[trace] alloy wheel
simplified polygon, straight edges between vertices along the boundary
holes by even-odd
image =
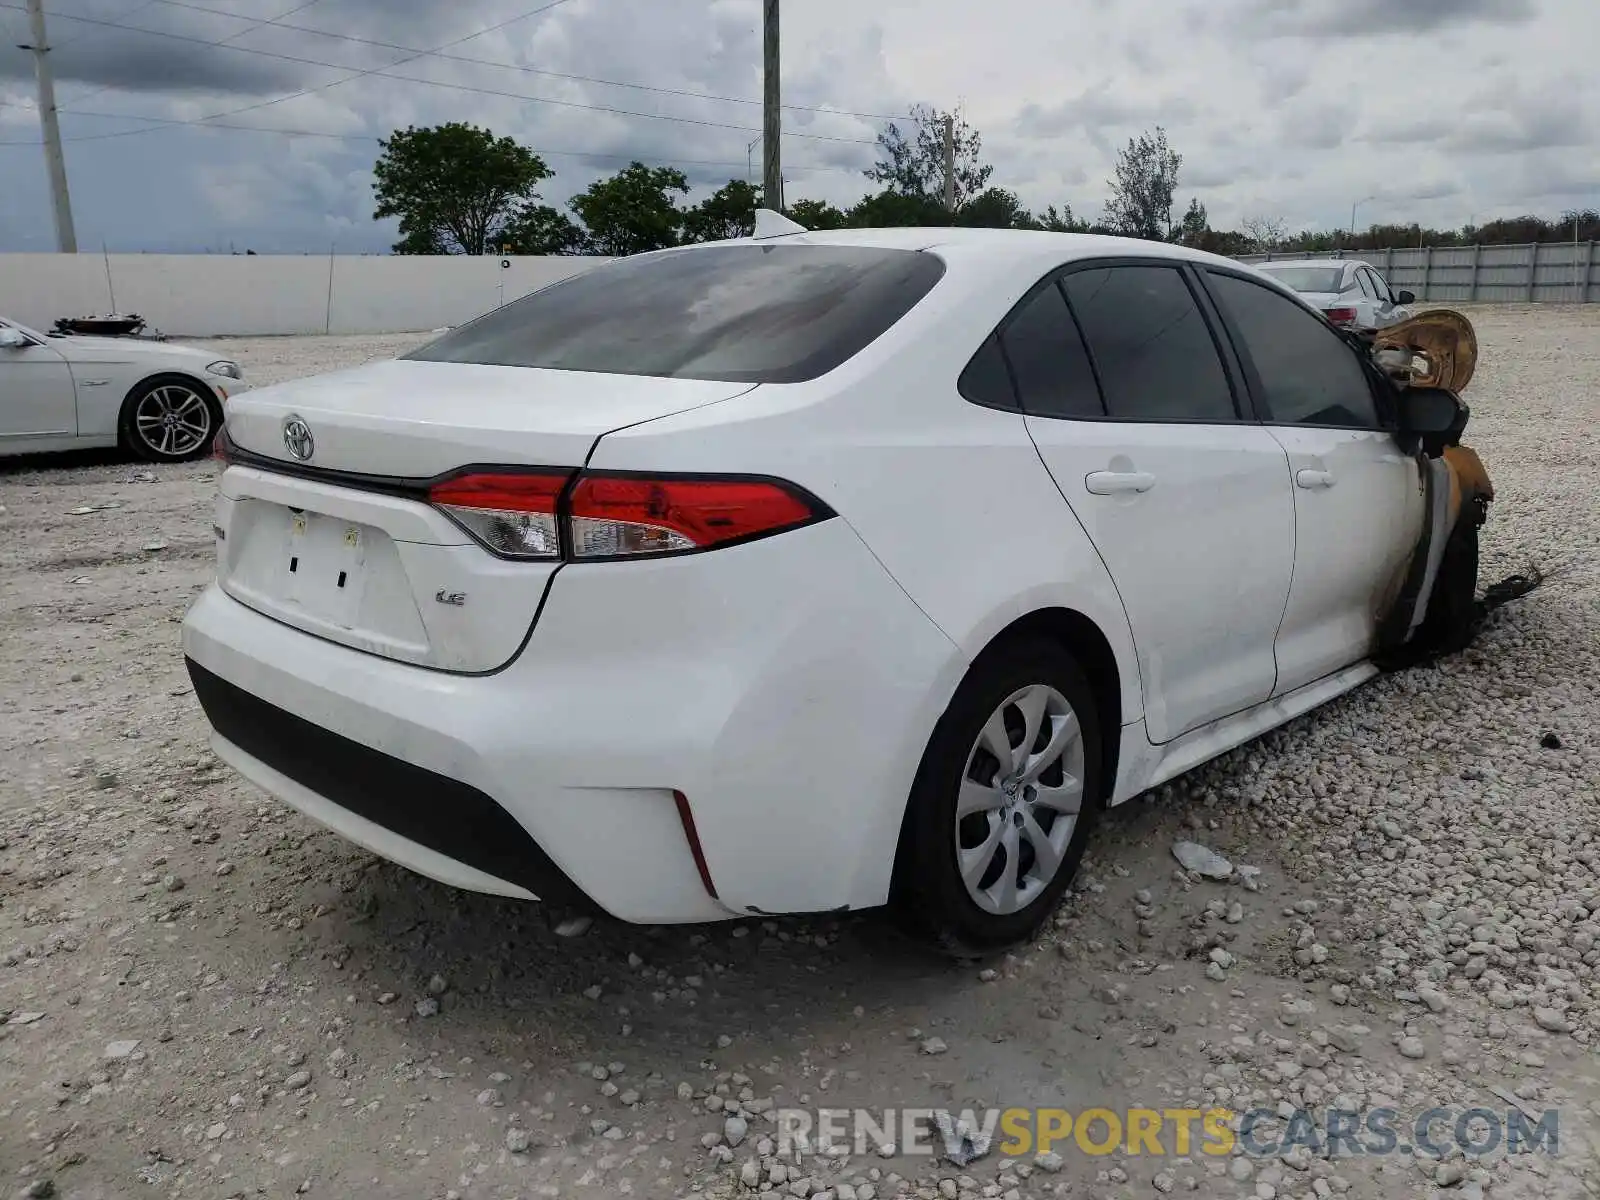
[[[151,451],[164,458],[179,458],[193,453],[202,447],[211,434],[213,418],[205,399],[192,388],[182,384],[172,383],[155,387],[139,400],[134,413],[134,425],[139,437]]]

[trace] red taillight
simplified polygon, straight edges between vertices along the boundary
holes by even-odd
[[[728,480],[582,475],[573,491],[570,506],[573,556],[578,559],[629,557],[703,549],[804,524],[818,516],[812,504],[781,483],[763,480]]]
[[[455,476],[429,488],[428,498],[485,547],[506,558],[552,560],[562,557],[564,535],[567,553],[575,560],[621,559],[697,551],[799,527],[832,514],[826,507],[790,485],[767,479],[595,474],[554,471],[507,472],[481,471]]]
[[[540,471],[523,473],[499,472],[469,473],[450,478],[429,488],[429,500],[453,518],[463,529],[496,554],[516,559],[557,559],[561,555],[557,506],[572,473],[567,471]]]
[[[1336,325],[1355,325],[1358,316],[1357,309],[1350,307],[1335,307],[1326,311],[1327,320]]]

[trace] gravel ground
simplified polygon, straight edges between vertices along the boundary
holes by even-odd
[[[1551,575],[1540,591],[1494,615],[1474,648],[1446,662],[1389,677],[1107,816],[1076,891],[1038,944],[978,971],[926,958],[869,916],[829,922],[759,921],[695,930],[595,926],[563,938],[540,908],[454,892],[371,858],[237,781],[211,757],[177,647],[177,621],[210,572],[212,464],[150,469],[104,457],[0,467],[0,1124],[0,1196],[364,1197],[733,1196],[756,1189],[794,1197],[1222,1197],[1554,1197],[1600,1194],[1593,1130],[1600,1103],[1593,1049],[1600,1034],[1600,743],[1600,508],[1595,499],[1600,386],[1600,308],[1478,308],[1483,353],[1470,432],[1500,489],[1483,542],[1485,582],[1536,563]],[[1295,1147],[1274,1158],[1139,1154],[985,1155],[964,1168],[907,1153],[778,1159],[772,1107],[1350,1107],[1559,1110],[1560,1153],[1332,1157]],[[226,350],[260,383],[394,354],[418,338],[229,339]],[[1188,838],[1257,869],[1218,882],[1180,870],[1170,848]]]

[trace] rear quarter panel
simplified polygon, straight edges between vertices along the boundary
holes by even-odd
[[[1124,723],[1142,715],[1140,684],[1127,618],[1109,574],[1040,460],[1021,415],[976,406],[960,397],[955,382],[971,355],[1016,300],[1050,267],[956,260],[943,280],[909,316],[839,369],[811,383],[761,386],[740,398],[604,435],[590,462],[595,468],[754,472],[789,479],[813,491],[849,522],[894,580],[971,661],[1009,624],[1041,608],[1064,607],[1080,612],[1100,627],[1117,658]]]

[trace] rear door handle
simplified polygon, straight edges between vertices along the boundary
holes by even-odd
[[[1329,471],[1312,469],[1302,469],[1296,472],[1295,479],[1297,486],[1306,489],[1316,489],[1333,487],[1335,481],[1334,477]]]
[[[1130,472],[1098,471],[1085,476],[1085,486],[1090,493],[1098,495],[1109,495],[1123,493],[1143,493],[1154,487],[1157,479],[1152,475],[1144,472]]]

